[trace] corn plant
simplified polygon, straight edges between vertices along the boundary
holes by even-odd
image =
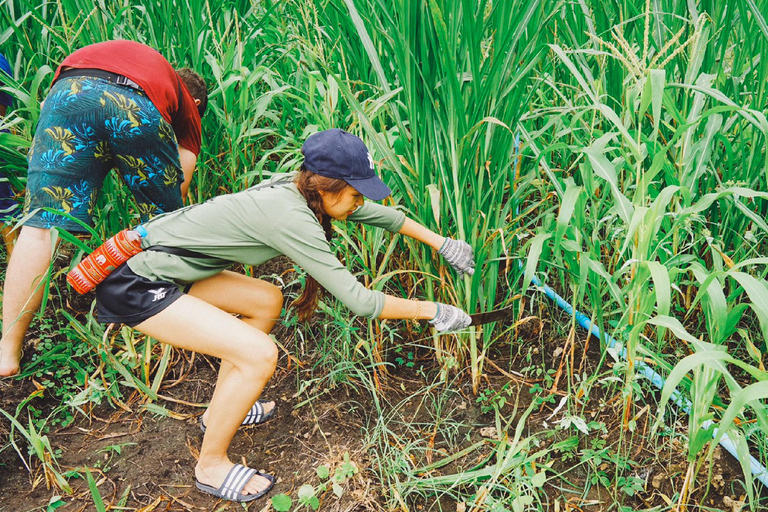
[[[669,322],[648,323],[648,318],[678,315],[715,346],[726,345],[755,354],[756,344],[736,334],[740,321],[760,326],[752,334],[765,341],[766,273],[760,256],[768,230],[764,186],[766,159],[765,68],[755,67],[747,52],[764,48],[768,40],[763,13],[751,3],[739,3],[726,12],[716,4],[684,5],[673,2],[661,9],[647,1],[643,12],[628,3],[618,4],[618,19],[605,16],[615,11],[595,1],[588,17],[565,5],[558,15],[565,19],[564,44],[551,44],[548,57],[556,62],[551,73],[541,75],[534,108],[522,121],[527,148],[539,161],[558,203],[558,215],[544,219],[528,244],[529,260],[523,285],[527,287],[538,264],[570,296],[574,305],[592,311],[599,325],[607,326],[615,337],[626,340],[628,366],[625,383],[624,425],[632,418],[634,363],[639,354],[667,360],[669,339],[699,340],[669,334]],[[709,439],[702,428],[711,417],[719,378],[725,378],[734,404],[742,389],[723,367],[702,367],[694,371],[689,429],[689,472],[686,483],[692,482],[695,461]],[[724,70],[719,59],[725,57],[734,41],[750,41],[727,57],[731,68]]]
[[[705,449],[709,446],[706,455],[711,457],[717,443],[727,434],[734,443],[747,482],[751,482],[750,454],[744,433],[735,419],[746,420],[748,407],[762,431],[768,428],[768,412],[759,401],[765,394],[765,381],[768,376],[765,370],[746,363],[730,355],[723,347],[696,339],[675,318],[660,316],[647,320],[647,323],[666,326],[674,336],[691,344],[695,352],[681,360],[670,372],[659,403],[660,414],[654,427],[654,432],[662,422],[668,402],[676,395],[675,401],[689,416],[689,428],[690,436],[687,456],[689,465],[678,502],[681,506],[685,505],[688,492],[704,459]],[[714,406],[719,403],[717,392],[721,378],[731,395],[732,401],[718,422]],[[758,382],[743,388],[739,381],[729,369],[728,364],[743,371]],[[689,390],[690,400],[681,397],[678,390],[679,385]],[[754,503],[755,496],[753,486],[747,485],[750,500]],[[632,332],[636,337],[644,327],[639,324]],[[690,373],[694,374],[691,380],[686,376]]]

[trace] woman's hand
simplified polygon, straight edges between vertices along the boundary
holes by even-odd
[[[472,247],[467,243],[462,240],[458,240],[450,238],[446,238],[442,246],[438,251],[460,276],[465,273],[471,276],[474,274],[475,261]]]
[[[471,323],[471,319],[467,313],[456,307],[446,304],[440,303],[436,303],[437,307],[437,313],[435,317],[429,321],[439,332],[443,332],[459,330],[468,327]]]

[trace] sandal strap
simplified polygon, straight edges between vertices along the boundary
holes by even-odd
[[[274,408],[265,414],[264,401],[258,400],[249,410],[241,425],[242,426],[256,425],[261,423],[272,417],[275,410]],[[206,432],[207,428],[202,416],[200,416],[199,424],[202,431],[204,434]]]
[[[223,498],[236,501],[238,497],[242,497],[242,491],[246,485],[257,472],[255,469],[249,468],[239,464],[235,464],[228,474],[219,490]]]
[[[261,423],[264,412],[264,408],[260,400],[257,400],[251,408],[243,422],[243,424],[256,424]]]

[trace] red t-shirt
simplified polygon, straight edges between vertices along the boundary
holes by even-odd
[[[143,90],[164,118],[172,125],[179,145],[199,156],[201,145],[201,120],[193,98],[185,85],[171,65],[159,52],[141,43],[125,40],[115,40],[90,45],[76,51],[67,57],[57,70],[53,80],[57,78],[63,67],[99,69],[122,75],[136,82]]]

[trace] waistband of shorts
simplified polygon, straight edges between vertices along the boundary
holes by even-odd
[[[57,78],[57,81],[62,78],[85,77],[100,78],[105,79],[113,83],[131,88],[143,92],[141,86],[133,80],[122,75],[104,70],[93,68],[72,68],[61,72]]]

